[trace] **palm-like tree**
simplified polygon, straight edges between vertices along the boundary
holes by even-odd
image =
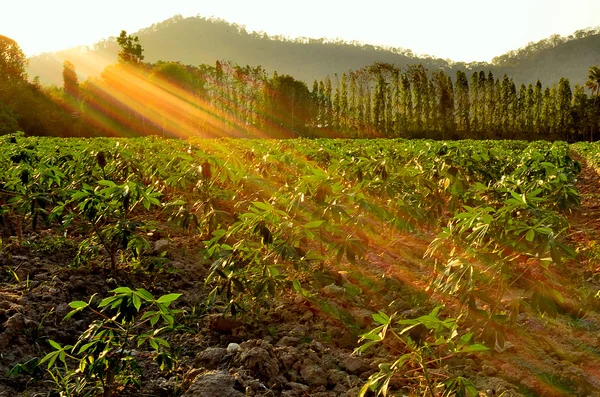
[[[600,67],[598,65],[590,67],[588,74],[588,79],[584,85],[591,90],[593,96],[595,93],[594,104],[594,109],[596,109],[597,101],[598,97],[600,94]],[[593,127],[590,133],[590,141],[593,141]]]
[[[588,79],[585,84],[587,88],[591,89],[593,96],[595,93],[596,97],[600,94],[600,67],[596,66],[592,66],[589,71],[588,74]]]

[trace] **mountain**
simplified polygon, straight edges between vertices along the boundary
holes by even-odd
[[[569,78],[572,85],[585,83],[590,66],[600,64],[600,28],[580,30],[567,37],[555,35],[543,40],[529,44],[525,47],[492,59],[491,69],[498,75],[506,74],[516,81],[528,83],[534,83],[538,78],[545,84],[551,84],[558,81],[561,77]]]
[[[276,71],[280,74],[288,74],[306,82],[310,85],[314,79],[319,79],[349,70],[359,69],[376,61],[391,63],[400,66],[422,63],[431,69],[443,68],[451,71],[464,64],[452,64],[445,60],[428,57],[418,57],[409,50],[381,47],[321,39],[308,39],[290,40],[280,36],[270,37],[264,33],[247,32],[244,27],[217,19],[197,17],[184,18],[177,16],[134,33],[138,36],[144,49],[145,61],[149,62],[164,61],[179,61],[184,64],[198,65],[203,63],[213,65],[216,60],[229,60],[241,65],[262,66],[270,73]],[[74,64],[80,77],[99,74],[106,65],[116,62],[118,47],[113,37],[97,43],[93,48],[81,47],[30,57],[28,72],[30,77],[39,76],[41,83],[62,85],[62,62],[67,59]]]
[[[429,70],[442,69],[453,76],[458,69],[466,72],[490,70],[499,78],[505,73],[519,83],[534,83],[539,78],[545,85],[557,82],[560,77],[568,77],[572,84],[582,84],[585,80],[589,66],[600,63],[600,32],[596,30],[579,31],[567,38],[556,36],[497,57],[492,63],[458,63],[428,56],[417,56],[410,50],[319,39],[304,38],[292,40],[280,36],[270,37],[264,33],[248,32],[242,26],[211,18],[175,16],[167,20],[136,32],[144,49],[145,62],[178,61],[186,65],[214,64],[216,60],[229,60],[240,65],[262,66],[270,73],[288,74],[306,82],[310,86],[313,80],[360,68],[375,62],[391,63],[401,67],[411,64],[422,64]],[[99,75],[105,66],[115,62],[118,47],[113,37],[97,43],[93,48],[82,47],[51,53],[46,53],[30,58],[28,72],[30,77],[38,76],[43,84],[62,85],[62,62],[67,59],[74,64],[80,77]]]

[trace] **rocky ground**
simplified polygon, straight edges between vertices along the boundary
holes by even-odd
[[[105,272],[100,268],[73,268],[70,264],[76,252],[75,242],[54,236],[50,230],[27,235],[22,247],[13,239],[4,237],[0,257],[0,396],[48,396],[52,383],[47,379],[35,382],[25,376],[11,377],[6,374],[16,364],[49,352],[48,340],[71,344],[86,328],[90,319],[85,316],[62,322],[62,318],[69,312],[68,302],[86,300],[93,294],[108,296],[109,291],[119,286],[147,289],[157,295],[175,292],[183,294],[176,307],[185,310],[184,329],[168,337],[178,362],[173,372],[161,371],[142,355],[140,360],[143,371],[142,388],[116,390],[114,396],[355,396],[367,378],[377,370],[378,364],[390,359],[390,352],[382,348],[364,356],[353,355],[360,333],[372,326],[371,313],[391,302],[387,309],[411,317],[424,314],[434,306],[425,290],[432,269],[423,254],[432,236],[425,234],[400,236],[393,246],[379,247],[375,241],[369,255],[357,267],[347,264],[342,268],[320,268],[321,277],[313,287],[326,305],[318,305],[293,292],[285,292],[271,301],[269,306],[254,314],[231,319],[205,307],[206,289],[204,285],[208,265],[201,255],[202,244],[198,238],[175,232],[155,237],[148,256],[158,258],[163,251],[167,260],[155,267],[121,268],[115,272]],[[519,315],[518,327],[509,332],[506,350],[463,357],[448,363],[454,372],[470,378],[484,395],[600,395],[600,302],[594,295],[600,288],[600,248],[597,241],[600,234],[600,180],[596,171],[584,166],[579,187],[583,198],[582,207],[571,215],[570,241],[580,250],[580,257],[563,268],[553,270],[560,276],[567,299],[557,320],[540,317],[526,312]],[[372,289],[368,290],[360,276],[371,280]],[[411,395],[411,389],[402,389],[396,395]],[[347,285],[361,285],[353,295]]]

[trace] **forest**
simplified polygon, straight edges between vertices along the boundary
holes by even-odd
[[[120,47],[117,64],[107,66],[99,77],[80,82],[74,64],[68,61],[63,63],[63,86],[43,87],[35,78],[29,83],[25,72],[26,60],[16,43],[3,36],[1,47],[5,60],[0,105],[2,132],[9,133],[19,129],[31,135],[76,136],[160,136],[307,137],[473,139],[538,139],[574,141],[594,140],[598,129],[600,71],[596,65],[590,67],[585,85],[572,87],[567,77],[550,86],[538,81],[517,85],[510,76],[496,76],[490,71],[481,70],[468,75],[459,69],[453,77],[442,70],[428,70],[421,64],[402,69],[391,64],[377,62],[361,69],[342,72],[313,83],[311,88],[293,76],[267,71],[260,66],[241,66],[229,61],[217,61],[212,65],[186,65],[176,62],[144,63],[144,50],[137,37],[123,32],[118,39]]]

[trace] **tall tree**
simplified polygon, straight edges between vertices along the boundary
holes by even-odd
[[[468,136],[470,131],[470,119],[469,121],[470,111],[469,85],[466,74],[462,71],[458,70],[456,74],[455,93],[456,121],[458,131]]]
[[[585,86],[592,91],[592,95],[596,96],[600,95],[600,66],[593,66],[589,68],[588,77]]]
[[[401,77],[401,104],[404,115],[403,119],[405,120],[404,128],[408,131],[413,131],[414,122],[413,113],[412,91],[411,86],[410,80],[407,74],[403,73]]]
[[[357,119],[358,121],[358,102],[357,95],[358,97],[357,87],[356,74],[351,72],[350,75],[350,90],[349,95],[348,110],[347,112],[349,117],[348,122],[349,128],[353,130],[358,130]]]
[[[478,88],[478,108],[479,116],[478,114],[480,129],[481,136],[483,136],[487,133],[488,121],[487,106],[488,104],[486,99],[488,90],[486,76],[484,71],[479,71]]]
[[[527,87],[525,102],[526,126],[525,131],[529,137],[535,136],[531,134],[533,134],[534,130],[534,91],[533,86],[530,82]]]
[[[327,105],[325,97],[325,85],[323,81],[320,81],[319,84],[318,109],[319,107],[318,116],[318,122],[317,124],[319,128],[327,127],[326,123],[326,119],[328,110],[327,109]]]
[[[393,122],[392,129],[394,137],[399,137],[403,133],[404,123],[404,112],[402,112],[402,97],[400,83],[400,71],[395,69],[393,76],[393,98],[391,103],[393,104]]]
[[[0,81],[4,80],[13,81],[23,81],[27,78],[25,70],[27,64],[27,60],[19,45],[13,40],[5,36],[0,35]]]
[[[79,84],[78,77],[75,70],[75,66],[69,61],[67,60],[63,62],[63,86],[64,92],[67,98],[72,101],[77,101],[79,98]]]
[[[339,128],[340,112],[340,84],[339,79],[337,73],[334,74],[335,80],[335,90],[333,100],[333,124],[335,128]]]
[[[526,134],[527,124],[527,88],[523,82],[520,86],[518,96],[518,103],[517,108],[518,120],[516,124],[516,128],[520,134]]]
[[[564,140],[572,140],[572,93],[569,81],[566,77],[559,80],[558,91],[556,100],[557,122],[558,138]]]
[[[339,105],[339,122],[340,128],[344,133],[347,129],[348,113],[348,78],[346,73],[343,73],[341,80],[341,87]]]
[[[125,64],[138,65],[142,62],[144,58],[143,53],[144,50],[139,42],[138,36],[134,36],[128,35],[126,31],[122,30],[119,37],[116,39],[121,49],[118,53],[118,61]]]
[[[470,114],[470,126],[472,131],[479,132],[481,129],[480,108],[479,93],[479,75],[476,71],[471,75],[470,94],[470,105],[471,109]]]
[[[501,138],[505,137],[508,131],[509,119],[510,95],[510,82],[508,76],[504,74],[502,81],[499,91],[499,106],[497,106],[498,115],[497,120],[498,118],[497,132],[496,137],[501,139]]]
[[[371,137],[373,130],[372,125],[373,127],[372,108],[372,97],[370,88],[367,87],[364,102],[364,128],[367,132],[367,137]]]
[[[358,89],[356,117],[356,127],[358,134],[362,133],[366,126],[365,109],[365,105],[366,97],[365,90],[363,84],[359,84]]]
[[[519,115],[518,101],[516,87],[514,81],[510,79],[509,84],[508,109],[509,114],[508,116],[509,120],[507,129],[505,132],[509,135],[502,137],[506,139],[516,135],[515,132],[518,128],[517,126]]]
[[[394,101],[393,88],[392,84],[388,83],[386,87],[385,120],[385,126],[386,136],[389,137],[393,136],[393,130],[394,122],[393,124],[394,112]]]
[[[538,78],[534,87],[533,94],[533,106],[532,110],[533,120],[532,120],[534,132],[537,137],[541,138],[542,130],[542,119],[543,99],[543,95],[542,84]]]
[[[373,95],[373,109],[372,107],[373,123],[375,128],[378,134],[385,134],[386,125],[385,120],[386,94],[386,90],[387,84],[384,79],[382,73],[379,71],[376,75],[376,82],[375,89]]]
[[[486,136],[491,138],[494,134],[496,125],[495,126],[496,108],[497,103],[496,98],[495,79],[493,73],[489,70],[485,86],[485,122]]]
[[[435,89],[436,103],[436,110],[437,128],[442,132],[442,139],[447,138],[447,133],[453,133],[455,129],[454,114],[454,110],[455,106],[454,101],[454,92],[451,80],[445,73],[444,71],[437,71],[433,77],[433,81]]]
[[[419,65],[410,65],[408,72],[410,76],[413,96],[414,125],[414,129],[417,133],[421,133],[426,130],[429,113],[429,84],[426,70],[420,63]]]
[[[306,121],[308,118],[308,106],[310,102],[311,95],[305,83],[299,81],[288,75],[273,76],[272,85],[275,96],[274,101],[274,115],[278,123],[283,129],[282,133],[284,137],[293,136],[306,136]]]
[[[594,124],[595,119],[592,105],[592,100],[588,98],[587,94],[585,93],[584,86],[575,85],[572,106],[572,112],[575,128],[575,140],[586,140],[593,136]]]
[[[332,85],[329,76],[327,76],[325,82],[324,104],[325,112],[324,123],[326,127],[331,128],[333,123],[332,106]]]
[[[591,90],[594,97],[594,110],[597,115],[598,111],[598,96],[600,96],[600,67],[596,66],[591,66],[588,74],[588,78],[585,84],[585,86]],[[590,131],[590,141],[594,141],[594,135],[595,125]]]

